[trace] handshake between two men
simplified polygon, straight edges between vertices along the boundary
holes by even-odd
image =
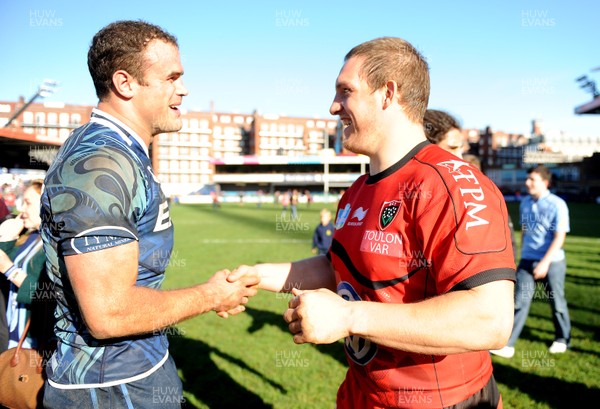
[[[295,296],[289,301],[288,308],[283,315],[296,344],[304,343],[323,344],[331,343],[350,335],[350,328],[351,304],[335,293],[335,281],[333,271],[326,257],[321,255],[292,263],[260,264],[253,266],[242,265],[231,272],[224,270],[219,272],[208,281],[221,280],[225,277],[228,284],[222,283],[223,289],[228,288],[231,292],[231,286],[236,285],[237,290],[230,297],[224,296],[222,305],[214,311],[223,318],[243,312],[249,297],[256,295],[257,288],[275,292],[288,291]],[[301,288],[308,288],[317,290],[301,290]]]

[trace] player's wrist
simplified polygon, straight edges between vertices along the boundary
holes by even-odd
[[[195,303],[198,308],[197,314],[202,314],[211,311],[217,311],[219,306],[217,300],[216,292],[213,285],[209,281],[208,283],[198,284],[194,289],[195,291],[196,303]]]
[[[362,336],[362,337],[367,336],[368,330],[368,320],[365,319],[365,315],[363,310],[361,306],[364,302],[356,301],[345,301],[345,307],[343,310],[342,316],[345,317],[346,322],[346,326],[349,336],[355,335]]]

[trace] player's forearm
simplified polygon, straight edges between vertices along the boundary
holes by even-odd
[[[369,339],[375,343],[397,349],[424,354],[443,355],[478,350],[496,349],[504,346],[512,330],[513,314],[513,283],[509,281],[497,281],[492,288],[480,289],[453,292],[417,303],[407,304],[390,304],[370,302],[350,302],[350,334]]]
[[[335,291],[335,277],[331,265],[325,256],[321,255],[290,263],[275,263],[259,264],[255,266],[261,278],[259,288],[266,290],[277,292],[291,292],[292,288],[296,288],[304,290],[310,289],[325,288]]]
[[[160,290],[136,286],[131,287],[128,291],[117,294],[112,298],[107,299],[105,307],[102,311],[84,318],[91,333],[95,338],[100,339],[114,338],[155,332],[195,316],[214,310],[219,303],[210,283],[206,283],[194,287],[174,290]]]

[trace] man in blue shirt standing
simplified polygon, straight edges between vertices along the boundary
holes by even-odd
[[[515,290],[515,315],[512,333],[507,345],[503,349],[490,351],[502,357],[511,358],[515,351],[514,346],[524,326],[535,291],[536,281],[541,280],[552,309],[555,332],[555,340],[549,349],[549,353],[563,353],[569,348],[571,326],[564,288],[566,272],[566,262],[563,247],[566,235],[570,231],[568,208],[565,201],[548,191],[552,173],[542,164],[528,170],[526,185],[530,195],[521,202],[520,209],[522,231],[521,260],[517,269],[517,280]]]

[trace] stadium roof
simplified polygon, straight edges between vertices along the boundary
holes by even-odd
[[[0,128],[0,151],[3,153],[0,156],[0,167],[15,168],[13,167],[26,168],[38,168],[47,169],[48,164],[35,158],[41,154],[43,155],[58,149],[61,144],[56,138],[48,139],[42,136],[26,133],[22,131],[8,128]]]
[[[600,96],[596,96],[592,101],[585,104],[579,106],[575,108],[575,113],[578,114],[600,114]]]

